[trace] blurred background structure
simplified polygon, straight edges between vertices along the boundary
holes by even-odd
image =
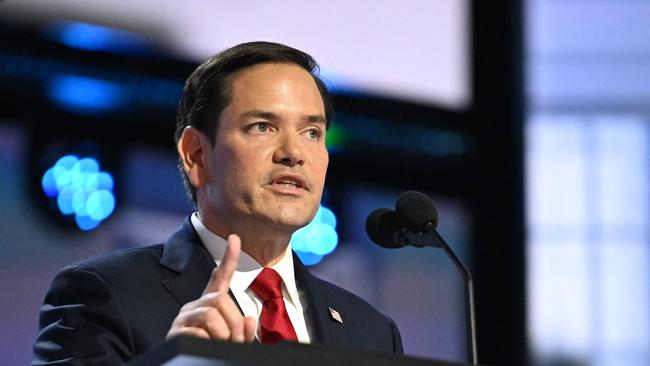
[[[646,35],[650,30],[650,3],[643,1],[577,1],[531,0],[526,5],[527,40],[526,53],[528,115],[526,123],[527,255],[527,286],[529,338],[535,360],[540,364],[585,365],[650,365],[650,145],[650,44]]]
[[[461,362],[465,360],[465,322],[461,279],[442,252],[429,249],[386,250],[374,246],[364,233],[365,216],[377,207],[392,207],[400,192],[414,188],[432,195],[440,213],[440,231],[474,273],[476,283],[480,362],[501,365],[650,365],[650,186],[650,44],[644,35],[650,34],[650,3],[632,0],[541,0],[489,2],[474,0],[341,1],[313,2],[213,1],[6,0],[0,3],[0,182],[0,328],[0,364],[23,365],[30,361],[39,307],[51,279],[60,268],[76,260],[115,249],[159,243],[167,237],[193,208],[188,204],[178,172],[173,137],[175,109],[185,78],[202,60],[227,47],[244,41],[263,40],[282,42],[311,53],[321,64],[323,75],[335,95],[336,116],[327,138],[331,159],[325,195],[317,219],[291,241],[315,273],[362,296],[399,323],[407,354]]]

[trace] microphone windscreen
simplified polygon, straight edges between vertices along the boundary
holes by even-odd
[[[400,195],[396,203],[396,216],[398,223],[415,233],[424,232],[427,223],[431,223],[435,229],[437,227],[438,219],[437,211],[430,197],[423,193],[416,191],[407,191]]]
[[[385,208],[380,208],[373,211],[366,219],[366,231],[371,240],[382,247],[389,248],[399,248],[404,246],[396,240],[396,234],[401,228],[396,218],[395,211]]]

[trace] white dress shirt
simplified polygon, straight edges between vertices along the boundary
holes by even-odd
[[[286,309],[300,343],[310,343],[309,327],[307,323],[306,309],[306,302],[304,298],[304,292],[299,289],[295,280],[293,257],[289,244],[283,256],[272,268],[282,277],[282,291]],[[262,302],[249,287],[264,267],[242,250],[239,259],[238,266],[232,277],[230,288],[242,311],[245,316],[251,316],[258,320],[262,309]],[[202,242],[218,266],[223,258],[227,245],[227,241],[207,229],[198,217],[198,213],[194,212],[191,216],[191,221]],[[259,321],[256,336],[260,340]]]

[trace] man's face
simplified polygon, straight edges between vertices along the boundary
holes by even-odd
[[[321,199],[329,159],[325,144],[326,125],[324,107],[320,93],[311,75],[299,66],[285,63],[271,63],[252,66],[233,75],[231,79],[231,102],[223,111],[219,119],[215,144],[206,157],[206,190],[209,210],[224,224],[232,230],[238,230],[243,225],[271,225],[277,229],[295,230],[307,224],[313,217]]]

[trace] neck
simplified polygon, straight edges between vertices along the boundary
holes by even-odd
[[[261,243],[257,240],[252,242],[242,239],[242,250],[248,254],[264,267],[271,267],[280,261],[286,253],[286,248],[289,243],[289,240],[275,243],[267,242],[269,243]]]
[[[244,223],[235,227],[227,226],[214,215],[199,208],[199,218],[205,227],[209,230],[222,238],[226,238],[231,234],[235,234],[239,236],[241,240],[241,249],[264,267],[271,267],[280,261],[285,254],[291,238],[291,233],[275,230],[255,223],[251,224]]]

